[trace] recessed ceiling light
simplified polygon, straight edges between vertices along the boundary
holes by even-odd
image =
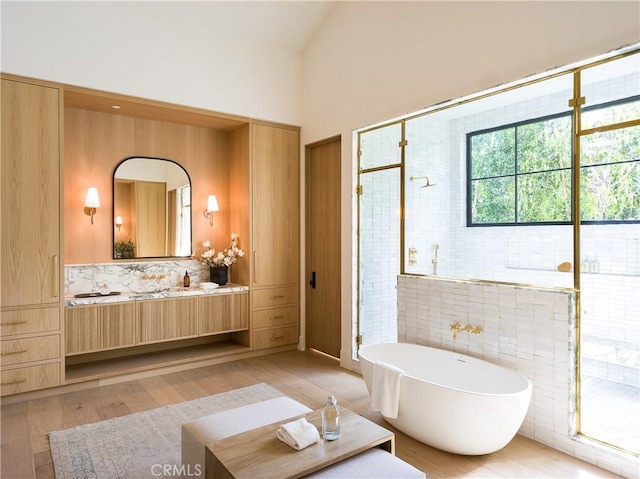
[[[112,105],[111,107],[112,109],[116,109],[117,110],[121,108],[121,106],[119,105]]]

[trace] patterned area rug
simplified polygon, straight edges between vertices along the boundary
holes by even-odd
[[[280,392],[261,382],[256,385],[190,401],[59,431],[49,433],[49,437],[56,478],[63,479],[77,479],[86,478],[109,479],[118,478],[131,479],[179,477],[181,458],[181,425],[200,417],[264,400],[282,396]]]

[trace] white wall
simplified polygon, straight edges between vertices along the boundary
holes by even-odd
[[[214,2],[3,2],[1,14],[1,72],[8,73],[207,109],[220,112],[297,125],[301,124],[301,54],[281,48],[268,46],[231,35],[229,26],[212,24],[211,19],[216,19]]]
[[[355,179],[352,136],[355,129],[385,121],[449,99],[456,98],[564,65],[587,59],[640,40],[640,5],[636,2],[428,2],[339,2],[330,12],[318,32],[306,48],[303,59],[303,114],[302,145],[340,134],[342,138],[342,282],[342,364],[351,368],[351,334],[353,309],[353,187]]]

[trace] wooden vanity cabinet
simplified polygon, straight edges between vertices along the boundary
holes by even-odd
[[[182,366],[191,362],[209,360],[248,351],[248,345],[240,335],[248,330],[248,292],[235,292],[198,296],[186,296],[162,299],[136,300],[80,306],[70,306],[65,309],[66,341],[66,384],[81,382],[85,380],[116,376],[130,372],[138,372],[173,366]]]
[[[14,394],[59,385],[62,380],[60,315],[62,306],[61,296],[60,231],[61,220],[60,153],[60,93],[58,88],[41,82],[19,81],[3,74],[1,82],[1,208],[2,226],[0,256],[0,319],[2,335],[2,362],[1,387],[2,395]]]

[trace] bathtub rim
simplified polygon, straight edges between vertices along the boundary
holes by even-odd
[[[401,342],[391,343],[378,343],[362,346],[358,351],[358,360],[364,359],[373,365],[376,361],[361,355],[361,350],[365,348],[384,345],[400,345],[421,348],[432,349],[450,355],[456,355],[465,357],[488,364],[489,366],[502,369],[523,379],[526,383],[526,387],[513,392],[504,393],[496,392],[484,392],[462,389],[431,380],[425,379],[405,372],[404,376],[408,378],[426,383],[460,393],[478,396],[499,397],[510,397],[525,394],[531,394],[533,389],[533,384],[531,380],[517,371],[495,363],[463,353],[438,348],[426,345],[411,343],[399,343]]]

